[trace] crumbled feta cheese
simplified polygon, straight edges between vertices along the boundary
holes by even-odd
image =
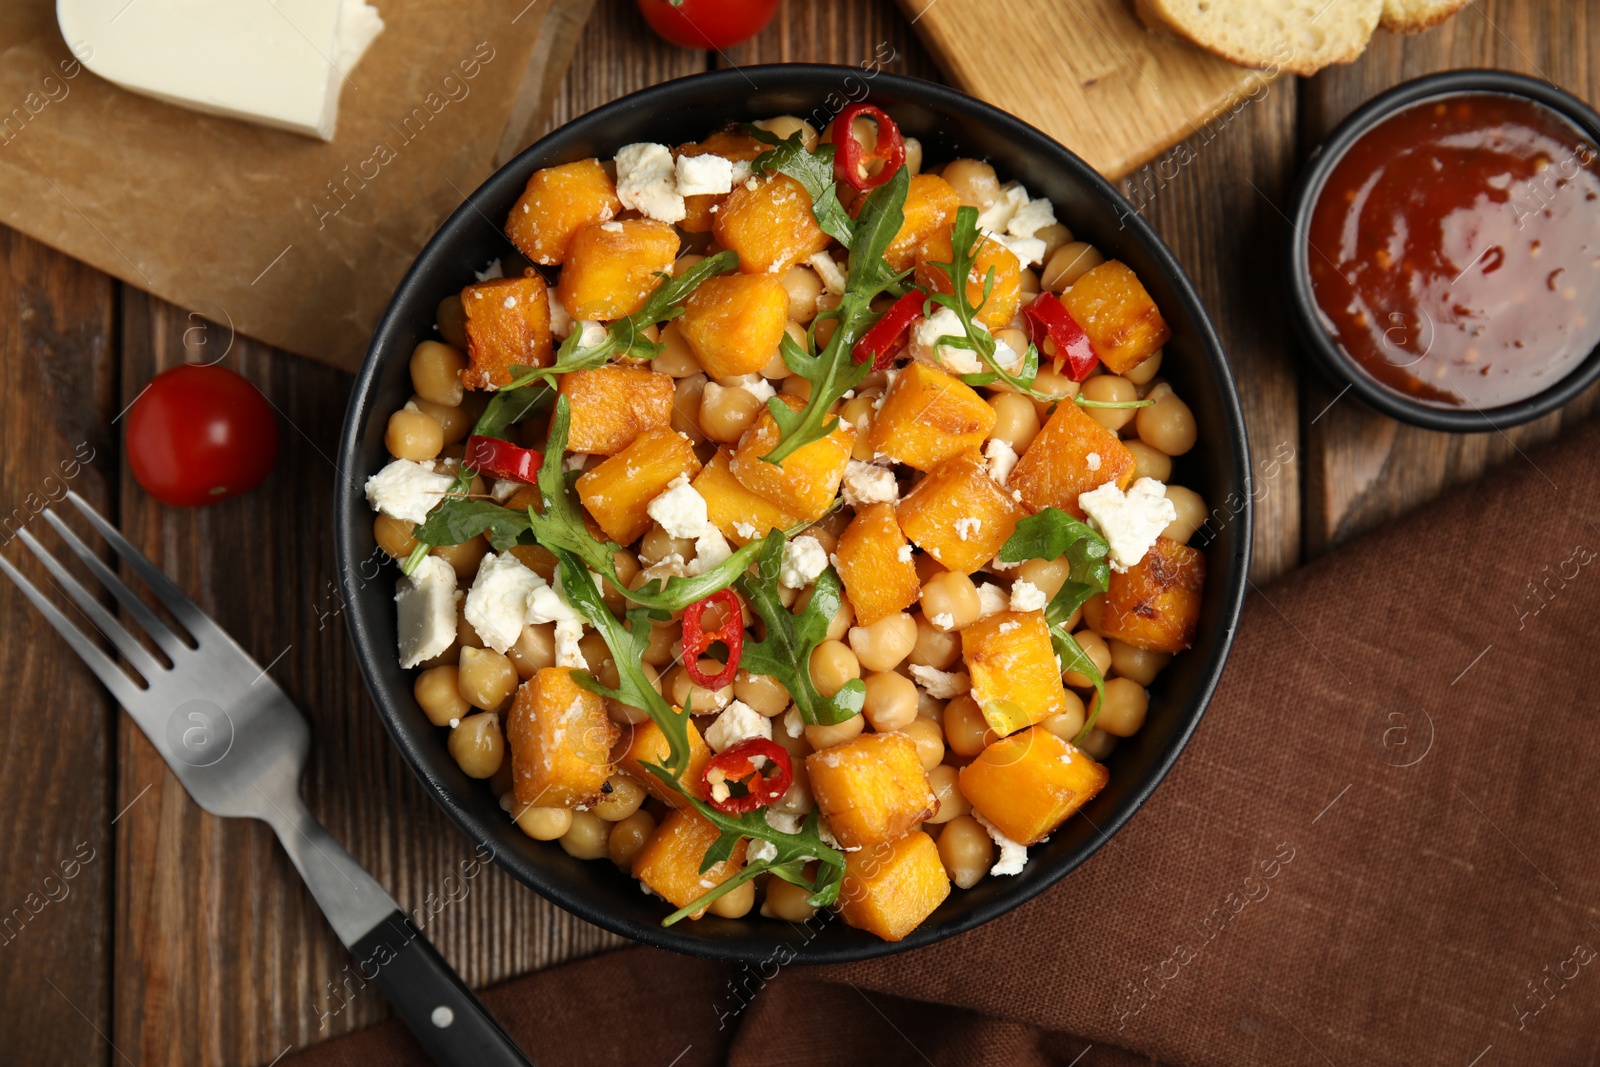
[[[1099,470],[1103,461],[1097,452],[1091,452],[1086,455],[1085,460],[1087,468],[1091,472]]]
[[[579,646],[585,620],[570,604],[561,588],[561,575],[558,570],[554,587],[545,584],[542,579],[530,598],[525,618],[529,624],[555,623],[554,632],[556,666],[587,670],[588,664]],[[599,588],[598,575],[591,575]]]
[[[818,836],[824,843],[836,849],[842,849],[841,845],[831,830],[831,828],[825,819],[819,819],[817,827]]]
[[[1014,620],[1008,620],[1001,623],[998,628],[998,632],[1003,635],[1014,631],[1020,628],[1021,624]]]
[[[670,151],[665,145],[649,143],[634,143],[623,147],[615,156],[617,175],[616,189],[618,198],[624,207],[635,209],[647,217],[668,223],[677,223],[687,215],[683,197],[676,188],[676,167]]]
[[[582,471],[589,457],[587,454],[579,453],[571,453],[564,458],[562,462],[562,469],[569,472],[574,471]]]
[[[620,221],[606,221],[601,226],[602,231],[613,233],[619,233],[623,232],[623,227]]]
[[[456,575],[454,569],[440,557],[429,555],[423,557],[412,574],[399,580],[395,597],[400,664],[405,669],[445,652],[456,638]]]
[[[992,572],[1003,573],[1016,569],[1021,566],[1024,561],[1007,562],[1003,561],[997,557],[990,561],[986,568]]]
[[[1043,610],[1047,606],[1048,598],[1042,589],[1030,582],[1019,579],[1013,584],[1010,596],[1010,610],[1018,612],[1027,612]]]
[[[1000,188],[1000,194],[991,205],[980,212],[977,219],[978,228],[993,235],[1005,231],[1012,218],[1029,200],[1029,196],[1025,188],[1016,182],[1009,182]]]
[[[365,494],[371,507],[393,518],[416,523],[425,522],[429,511],[440,502],[454,484],[455,476],[435,461],[418,462],[396,459],[365,481]]]
[[[1008,441],[998,438],[990,438],[986,444],[984,452],[987,462],[987,470],[990,477],[997,483],[1004,486],[1020,458]]]
[[[655,497],[647,507],[647,514],[673,538],[696,539],[704,534],[709,523],[707,502],[690,483],[686,475],[680,475],[669,484],[668,490]]]
[[[800,589],[812,584],[828,565],[828,554],[816,538],[808,535],[804,535],[784,543],[779,579],[780,585],[792,589]]]
[[[1044,198],[1032,198],[1019,207],[1008,221],[1006,230],[1009,235],[1019,238],[1034,238],[1038,230],[1054,224],[1056,220],[1051,202]]]
[[[1015,875],[1021,873],[1028,861],[1027,848],[1003,834],[979,812],[975,808],[971,813],[990,835],[999,849],[999,858],[990,870],[990,876]]]
[[[841,482],[841,490],[845,503],[855,508],[861,508],[876,503],[895,503],[899,498],[899,488],[893,471],[874,464],[851,459],[847,463],[846,470]]]
[[[565,339],[574,329],[575,321],[562,304],[559,299],[549,299],[549,305],[550,327],[553,335],[558,338]]]
[[[545,580],[509,553],[491,553],[484,556],[465,601],[464,613],[467,623],[497,652],[504,653],[520,636],[528,615],[530,602],[538,589],[549,589]]]
[[[733,184],[733,162],[714,153],[696,156],[679,156],[676,161],[675,176],[677,193],[682,196],[703,195],[718,195],[730,192]]]
[[[932,667],[913,664],[908,668],[915,682],[931,697],[938,699],[949,699],[969,692],[971,688],[970,676],[964,672],[945,672]]]
[[[504,277],[502,262],[500,258],[496,257],[488,262],[483,271],[474,271],[475,278],[480,283],[485,281]]]
[[[954,526],[959,539],[963,541],[968,540],[970,536],[981,532],[982,520],[975,517],[964,517],[956,520]]]
[[[1008,609],[1010,601],[1009,596],[1001,587],[992,583],[985,582],[978,585],[977,590],[980,603],[980,619]]]
[[[719,753],[748,738],[758,737],[770,740],[772,736],[771,721],[741,701],[733,699],[706,730],[703,738],[713,750]]]
[[[704,531],[696,540],[696,555],[687,568],[689,575],[699,575],[719,565],[731,556],[732,549],[718,528],[708,522]]]
[[[505,479],[497,479],[492,482],[490,489],[490,495],[496,502],[504,504],[521,489],[525,487],[526,483]]]
[[[941,612],[935,614],[930,620],[931,624],[937,629],[941,631],[947,632],[953,628],[955,624],[954,615],[949,612]]]
[[[844,293],[846,286],[846,274],[828,252],[817,252],[806,261],[817,273],[827,291],[836,295]]]
[[[954,310],[940,306],[932,315],[919,319],[913,327],[909,350],[914,359],[939,367],[954,375],[978,373],[985,370],[976,353],[968,349],[936,344],[941,336],[965,338],[966,332],[959,315]],[[974,322],[975,329],[987,332],[986,326],[979,322]]]
[[[791,704],[783,714],[782,721],[786,734],[791,738],[797,738],[802,735],[805,725],[804,719],[797,705]]]
[[[900,546],[897,552],[897,557],[898,561],[904,563],[912,561],[913,555],[913,547],[909,544]]]
[[[803,822],[803,816],[778,812],[768,807],[765,811],[765,820],[770,827],[783,833],[795,834],[799,832]]]
[[[588,664],[580,646],[580,640],[582,636],[582,625],[562,620],[555,623],[554,631],[555,653],[555,665],[564,668],[588,670]]]
[[[1124,493],[1113,481],[1080,495],[1077,501],[1092,526],[1104,536],[1110,545],[1109,561],[1113,570],[1123,572],[1140,562],[1167,525],[1177,518],[1175,506],[1165,495],[1165,486],[1158,479],[1140,478]]]
[[[723,388],[739,388],[753,396],[758,402],[764,405],[766,401],[776,395],[776,390],[769,381],[758,374],[749,374],[724,380],[722,384]]]
[[[1041,265],[1047,246],[1042,239],[1032,237],[1019,237],[996,233],[991,233],[990,238],[1009,250],[1014,254],[1023,267]]]
[[[769,862],[777,858],[778,852],[777,846],[773,842],[763,839],[755,839],[750,845],[747,852],[747,862],[757,863],[762,862]]]
[[[745,160],[734,160],[732,164],[732,185],[743,185],[751,179],[752,173],[751,161]]]
[[[751,524],[740,521],[735,521],[733,525],[737,535],[747,541],[755,539],[758,535],[758,529]]]

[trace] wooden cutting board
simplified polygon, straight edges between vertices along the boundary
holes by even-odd
[[[1030,122],[1077,153],[1107,177],[1122,178],[1267,87],[1274,73],[1237,67],[1171,35],[1146,28],[1133,11],[1133,0],[898,0],[902,8],[947,75],[958,87]]]

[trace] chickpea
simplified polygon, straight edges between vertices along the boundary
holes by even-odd
[[[923,617],[927,618],[935,628],[949,632],[960,630],[978,619],[982,607],[975,585],[968,576],[956,571],[946,571],[931,578],[923,585],[920,597]]]
[[[780,381],[793,373],[783,358],[781,348],[777,348],[769,357],[758,373],[761,377],[770,381]],[[807,340],[807,335],[805,327],[791,318],[785,326],[786,333],[799,345],[804,346]]]
[[[442,299],[436,311],[436,325],[441,336],[445,342],[459,350],[465,350],[469,344],[465,329],[465,312],[458,293],[452,293]]]
[[[611,824],[590,811],[573,811],[571,825],[566,833],[560,837],[559,842],[563,850],[575,858],[586,860],[598,859],[607,855]]]
[[[839,413],[839,419],[855,428],[856,434],[853,445],[852,458],[862,462],[870,462],[874,453],[870,432],[874,411],[873,407],[874,397],[856,396],[844,404]]]
[[[755,420],[762,408],[762,404],[752,393],[740,388],[727,389],[714,382],[707,382],[703,388],[699,417],[699,424],[706,437],[722,443],[734,443]]]
[[[1133,480],[1149,477],[1164,482],[1170,479],[1172,468],[1171,458],[1164,453],[1137,439],[1131,439],[1124,442],[1124,446],[1133,454],[1135,461]]]
[[[1079,241],[1070,241],[1056,250],[1048,259],[1041,277],[1041,285],[1048,291],[1060,293],[1071,287],[1083,274],[1105,262],[1104,257],[1089,244]]]
[[[1044,263],[1049,263],[1054,253],[1075,239],[1066,225],[1058,221],[1035,231],[1034,237],[1045,242],[1045,251],[1042,259]]]
[[[1165,496],[1174,504],[1178,516],[1162,531],[1162,536],[1186,544],[1199,529],[1205,525],[1209,518],[1206,504],[1199,494],[1185,487],[1168,485]]]
[[[907,136],[903,138],[905,153],[904,165],[907,169],[909,175],[915,176],[920,173],[923,161],[923,146],[917,138]]]
[[[1014,327],[1004,327],[993,332],[997,341],[1002,342],[1020,357],[1026,353],[1030,340],[1027,334],[1021,329]],[[1002,360],[1006,358],[1002,356]]]
[[[1113,671],[1121,677],[1132,680],[1141,686],[1149,686],[1160,672],[1172,658],[1170,654],[1140,649],[1112,638],[1108,643]]]
[[[779,392],[785,395],[795,396],[803,400],[809,400],[813,388],[812,383],[807,379],[799,375],[791,375],[784,379],[779,387]]]
[[[980,212],[991,206],[1000,195],[1000,185],[994,169],[990,164],[969,158],[960,158],[952,161],[943,168],[942,175],[956,192],[961,205],[977,207]]]
[[[1096,594],[1084,603],[1082,610],[1082,618],[1085,625],[1096,633],[1100,633],[1105,598],[1105,594]]]
[[[532,839],[544,841],[557,840],[566,834],[571,827],[573,814],[570,809],[559,807],[541,807],[531,805],[516,812],[515,820],[519,828]]]
[[[977,704],[968,693],[951,700],[946,706],[943,718],[943,724],[946,743],[949,750],[959,756],[969,757],[977,755],[990,744],[997,740],[998,736],[988,723]]]
[[[705,256],[697,253],[686,253],[679,256],[670,269],[672,277],[680,277],[691,268],[704,260]]]
[[[917,716],[927,718],[936,723],[942,724],[944,711],[947,701],[930,696],[924,691],[919,690],[917,709]]]
[[[506,655],[520,678],[529,679],[540,670],[555,666],[554,623],[525,625],[517,640],[507,651]]]
[[[993,863],[994,855],[994,844],[987,831],[970,815],[960,815],[945,824],[938,840],[938,849],[941,859],[952,882],[962,889],[970,888],[983,878]]]
[[[1063,690],[1068,709],[1046,717],[1039,725],[1063,740],[1070,743],[1081,731],[1086,720],[1086,710],[1081,697],[1069,690]]]
[[[647,566],[653,566],[674,555],[685,561],[692,556],[695,546],[695,541],[685,538],[675,538],[669,534],[658,524],[653,523],[640,542],[638,559]]]
[[[642,657],[643,662],[654,667],[663,667],[675,661],[672,646],[681,638],[681,624],[673,621],[656,621],[651,624],[652,628],[649,642]]]
[[[917,552],[912,556],[919,584],[926,584],[933,576],[943,573],[946,569],[930,554],[923,552]]]
[[[783,714],[790,704],[790,695],[786,687],[776,678],[768,675],[756,674],[741,670],[736,676],[733,688],[734,697],[769,719]]]
[[[785,273],[781,281],[788,295],[789,320],[802,325],[810,323],[817,313],[817,301],[825,289],[821,279],[813,269],[805,266],[795,266]]]
[[[753,879],[741,883],[715,900],[707,907],[711,914],[727,918],[741,918],[750,912],[755,904],[755,887]]]
[[[1041,428],[1039,416],[1031,399],[1016,393],[1002,392],[990,397],[989,403],[997,418],[990,436],[1004,441],[1015,451],[1020,454],[1027,448]]]
[[[867,626],[855,626],[848,631],[849,643],[862,667],[871,671],[891,671],[909,655],[916,643],[917,628],[912,616],[903,612],[897,612]]]
[[[1024,304],[1029,302],[1040,293],[1041,289],[1038,272],[1025,266],[1019,274],[1019,294],[1023,299]],[[1026,351],[1025,347],[1019,351]]]
[[[660,342],[664,347],[651,363],[651,369],[678,379],[687,378],[704,371],[676,322],[670,322],[661,330]]]
[[[442,426],[430,416],[413,406],[395,411],[389,418],[385,436],[386,449],[396,458],[417,461],[433,459],[438,456],[445,443]]]
[[[807,725],[803,733],[814,750],[821,750],[852,739],[862,732],[864,725],[864,717],[859,713],[842,722],[832,725]]]
[[[602,599],[606,606],[615,612],[619,612],[624,608],[625,600],[621,588],[634,588],[631,584],[639,573],[640,569],[637,559],[632,552],[624,549],[613,553],[613,567],[622,586],[620,587],[608,578],[602,582]]]
[[[806,922],[814,916],[817,909],[807,902],[810,894],[805,888],[774,877],[767,884],[764,901],[759,912],[762,916],[790,922]]]
[[[465,391],[460,373],[469,365],[465,355],[459,348],[427,339],[416,346],[410,359],[409,368],[414,390],[419,396],[437,405],[454,408],[462,403]]]
[[[815,320],[811,325],[814,332],[816,348],[819,352],[830,342],[837,325],[837,317],[828,317]],[[817,298],[817,312],[833,310],[839,306],[841,297],[837,294],[825,292]]]
[[[1183,455],[1193,448],[1197,438],[1197,426],[1192,412],[1184,402],[1171,392],[1169,387],[1159,386],[1149,393],[1156,403],[1137,411],[1136,426],[1140,439],[1170,456]]]
[[[453,665],[442,665],[421,672],[417,677],[413,688],[414,696],[429,721],[436,726],[450,726],[452,722],[464,719],[471,713],[472,707],[461,695],[457,683],[457,667]]]
[[[943,670],[952,665],[961,654],[959,633],[935,628],[924,613],[914,616],[917,626],[917,640],[908,658],[910,664],[931,667]]]
[[[796,757],[791,755],[793,776],[788,790],[768,807],[774,810],[785,814],[800,815],[807,814],[816,806],[804,762],[804,756]],[[809,743],[805,746],[809,749]]]
[[[1118,738],[1097,727],[1091,731],[1088,737],[1078,747],[1097,761],[1104,762],[1109,758],[1116,748]]]
[[[442,559],[452,567],[456,574],[458,582],[469,583],[475,575],[479,566],[490,547],[486,539],[480,536],[454,546],[446,545],[434,546],[429,553]]]
[[[590,632],[579,640],[579,651],[593,676],[602,685],[613,688],[618,686],[619,678],[611,650],[603,638],[596,632]]]
[[[972,806],[960,791],[957,782],[957,768],[942,763],[928,772],[928,784],[938,800],[937,811],[925,821],[934,825],[945,824],[960,816],[968,814]]]
[[[374,539],[378,546],[389,556],[398,560],[406,560],[418,544],[413,534],[416,524],[407,520],[401,520],[380,512],[374,520]]]
[[[694,444],[700,444],[706,439],[700,425],[699,419],[707,377],[703,374],[696,374],[678,380],[675,389],[671,425],[673,429],[688,436]]]
[[[511,661],[507,656],[489,649],[468,647],[462,649],[458,669],[458,685],[462,697],[474,706],[487,711],[496,710],[506,703],[514,692],[518,683],[518,676]]]
[[[491,777],[499,768],[505,753],[505,745],[498,715],[485,712],[466,717],[451,731],[447,744],[448,750],[463,772],[472,778],[483,779]]]
[[[1017,569],[1016,581],[1025,581],[1037,587],[1048,598],[1053,598],[1070,575],[1070,564],[1063,556],[1052,560],[1034,559],[1025,562]]]
[[[1091,378],[1084,382],[1080,394],[1087,399],[1099,402],[1124,403],[1138,401],[1137,388],[1125,379],[1115,375],[1103,374]],[[1090,417],[1112,432],[1116,432],[1133,419],[1136,409],[1086,407],[1085,411]]]
[[[828,640],[839,641],[845,637],[854,622],[854,610],[847,598],[842,598],[839,609],[830,620],[826,636]],[[796,598],[792,610],[796,613],[802,612],[808,606],[815,587],[810,586],[800,592]]]
[[[1059,401],[1032,400],[1036,415],[1042,424],[1048,419],[1051,408],[1058,402],[1063,403],[1077,395],[1080,389],[1079,383],[1074,382],[1064,374],[1057,372],[1051,367],[1045,366],[1040,369],[1035,379],[1034,388],[1037,392],[1059,398]],[[1050,342],[1046,340],[1046,346],[1050,347]]]
[[[609,790],[593,807],[594,814],[606,821],[615,823],[630,816],[640,808],[646,796],[645,790],[633,779],[625,775],[615,774],[609,777],[607,783]]]
[[[1142,387],[1148,384],[1155,376],[1159,370],[1163,359],[1163,350],[1159,349],[1122,375],[1136,385]]]
[[[613,863],[626,870],[630,867],[633,857],[645,844],[655,829],[655,818],[647,811],[640,809],[613,824],[608,838],[607,847],[608,854]]]
[[[732,698],[732,685],[727,686],[713,692],[694,683],[682,664],[672,667],[663,680],[664,692],[675,707],[688,709],[693,714],[707,714],[718,711],[726,706]],[[700,659],[699,666],[702,674],[708,678],[721,672],[723,665],[711,659]]]
[[[1109,646],[1101,635],[1091,629],[1082,629],[1072,635],[1084,653],[1092,661],[1103,679],[1109,669],[1111,661]],[[1068,670],[1063,673],[1063,680],[1066,685],[1078,688],[1088,688],[1093,685],[1092,681],[1080,672]]]
[[[944,737],[941,725],[929,718],[919,716],[900,730],[912,739],[916,746],[924,771],[930,771],[942,763],[945,751]]]
[[[890,732],[904,728],[917,717],[919,690],[910,679],[892,671],[881,671],[868,676],[865,681],[866,693],[863,712],[876,732]]]
[[[825,697],[832,697],[850,681],[860,677],[861,665],[855,653],[842,642],[835,640],[824,640],[812,651],[809,664],[811,678],[818,691]]]
[[[807,151],[814,151],[819,141],[818,130],[808,122],[791,114],[758,121],[752,124],[772,134],[781,140],[786,140],[799,130],[802,134],[802,142]]]
[[[464,441],[470,432],[473,420],[463,408],[437,404],[417,395],[410,399],[407,406],[415,408],[431,418],[440,426],[444,445],[451,445]]]

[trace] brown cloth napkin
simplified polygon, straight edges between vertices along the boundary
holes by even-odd
[[[1557,443],[1395,525],[1341,548],[1250,599],[1224,680],[1186,754],[1143,810],[1081,869],[1022,908],[967,934],[921,951],[854,965],[788,969],[774,976],[639,947],[511,981],[485,994],[487,1005],[542,1066],[729,1063],[759,1067],[808,1064],[1312,1065],[1439,1064],[1455,1067],[1592,1064],[1600,1057],[1600,824],[1595,801],[1600,769],[1600,420],[1592,420]],[[298,1067],[358,1067],[426,1062],[397,1022],[325,1044],[288,1061]]]

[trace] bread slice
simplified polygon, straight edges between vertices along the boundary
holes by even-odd
[[[1395,33],[1409,33],[1420,32],[1438,24],[1457,12],[1466,5],[1467,0],[1384,0],[1381,21],[1382,28]]]
[[[1167,28],[1221,57],[1239,65],[1309,75],[1330,64],[1350,62],[1363,52],[1387,0],[1137,0],[1136,9],[1147,25]],[[1411,4],[1449,2],[1454,0],[1407,0]]]

